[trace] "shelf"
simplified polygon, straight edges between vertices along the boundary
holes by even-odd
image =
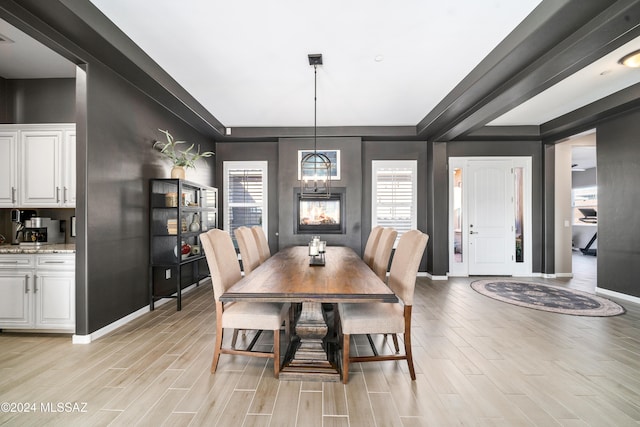
[[[208,267],[200,244],[200,234],[217,227],[218,219],[218,204],[216,188],[178,179],[150,179],[150,210],[149,219],[150,251],[150,279],[149,288],[150,308],[154,310],[154,302],[161,298],[172,297],[177,298],[177,310],[181,309],[181,290],[209,276]],[[182,260],[177,252],[184,243],[189,244],[192,248],[197,247],[200,251]],[[199,231],[182,231],[182,226],[190,227],[193,222],[199,222]],[[170,229],[176,233],[169,233]]]

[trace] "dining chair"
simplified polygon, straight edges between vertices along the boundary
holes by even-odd
[[[340,327],[342,335],[342,357],[343,383],[348,383],[349,363],[397,360],[407,360],[410,376],[412,380],[416,379],[411,347],[411,316],[417,271],[427,244],[429,236],[417,230],[412,230],[403,234],[400,239],[392,262],[388,285],[401,301],[397,303],[340,303],[338,307],[340,318]],[[401,332],[404,336],[404,354],[398,354],[397,337],[394,335],[394,343],[396,347],[396,355],[381,355],[374,349],[374,356],[350,356],[350,335],[368,334],[397,334]]]
[[[371,229],[364,251],[363,256],[363,261],[371,268],[373,268],[373,261],[375,254],[376,249],[378,244],[383,227],[381,226],[376,226]]]
[[[392,250],[398,233],[392,228],[383,228],[376,246],[372,269],[381,280],[386,281],[386,275]]]
[[[240,227],[235,229],[234,233],[237,241],[241,256],[243,269],[245,276],[249,274],[260,265],[260,257],[257,244],[251,229],[245,226]]]
[[[264,230],[261,226],[253,226],[251,229],[259,251],[259,257],[260,263],[262,263],[271,256],[270,249],[266,237]]]
[[[229,288],[241,279],[241,273],[234,246],[230,236],[227,232],[217,229],[213,229],[200,235],[202,245],[210,272],[216,309],[216,334],[214,354],[210,372],[215,373],[221,353],[226,354],[252,356],[273,359],[274,367],[274,376],[278,379],[280,368],[280,326],[285,322],[285,332],[289,330],[288,319],[289,304],[270,302],[243,302],[239,301],[224,303],[220,300],[220,296]],[[253,351],[253,347],[259,336],[259,332],[245,350],[238,350],[234,348],[222,348],[224,329],[259,330],[257,331],[269,330],[273,331],[273,353]]]

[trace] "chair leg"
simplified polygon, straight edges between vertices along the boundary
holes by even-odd
[[[392,336],[393,341],[396,354],[397,354],[400,352],[398,340],[397,334],[393,333]]]
[[[280,364],[280,329],[273,330],[274,336],[274,348],[273,350],[274,376],[277,380],[279,378]]]
[[[407,361],[410,374],[412,380],[416,381],[416,376],[413,361],[412,355],[411,336],[411,316],[412,306],[405,306],[404,309],[405,326],[404,331],[404,342],[406,359]]]
[[[343,354],[342,373],[343,377],[342,379],[343,384],[347,384],[348,382],[349,361],[350,345],[350,335],[346,334],[343,334],[343,350],[342,348]]]
[[[220,326],[222,322],[218,322],[216,329],[216,338],[215,343],[214,354],[211,367],[211,372],[212,374],[216,372],[217,367],[221,352],[222,343],[223,337],[223,328]]]
[[[234,349],[236,348],[236,345],[239,331],[238,329],[234,329],[233,335],[232,337],[231,348]]]

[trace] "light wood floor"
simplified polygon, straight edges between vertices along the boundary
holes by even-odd
[[[217,375],[209,374],[214,340],[214,311],[209,286],[203,286],[185,296],[182,312],[176,312],[174,303],[167,304],[89,345],[72,345],[69,337],[0,333],[0,402],[35,403],[37,414],[0,413],[0,425],[155,426],[375,426],[640,426],[640,306],[623,301],[627,314],[610,318],[574,317],[526,309],[495,301],[474,292],[468,285],[474,279],[456,279],[437,283],[420,277],[417,284],[413,334],[417,381],[410,381],[405,363],[354,364],[347,387],[339,383],[281,382],[273,379],[271,362],[260,359],[222,355]],[[85,413],[43,413],[48,403],[57,409],[56,402],[86,404]],[[570,280],[540,280],[548,283],[582,287],[586,284],[577,278]],[[367,352],[366,340],[358,340],[351,345],[354,351]],[[265,333],[264,346],[272,338]]]

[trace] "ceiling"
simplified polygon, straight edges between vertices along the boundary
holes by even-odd
[[[291,0],[229,2],[196,0],[177,2],[170,0],[90,0],[94,5],[226,127],[292,127],[313,125],[314,74],[306,56],[311,53],[323,53],[324,64],[318,67],[317,88],[318,126],[415,126],[428,114],[534,10],[541,3],[536,0],[493,0],[489,3],[472,0],[462,0],[444,5],[442,1],[412,0],[397,2],[355,0],[344,2],[329,0],[311,7],[307,3]],[[623,68],[616,62],[621,56],[640,47],[640,39],[635,39],[488,123],[497,126],[541,124],[640,81],[640,70]],[[73,77],[75,66],[0,19],[0,33],[15,42],[0,43],[0,76],[8,78]]]

